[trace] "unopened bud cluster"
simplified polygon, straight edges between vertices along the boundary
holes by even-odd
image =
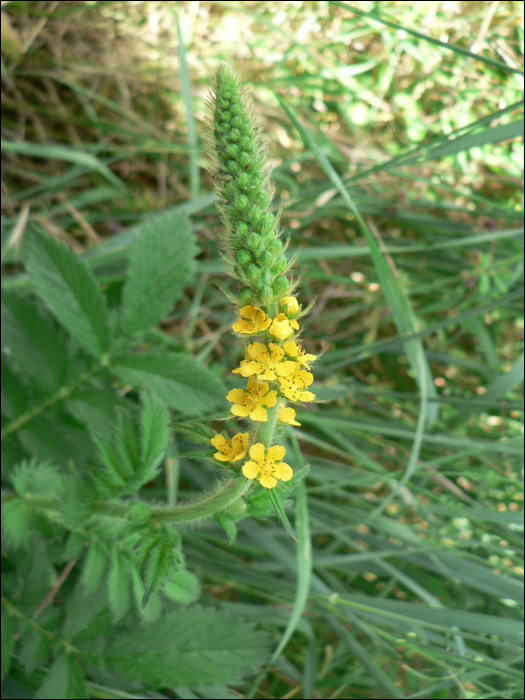
[[[238,418],[251,420],[251,432],[239,433],[230,440],[220,434],[212,438],[211,443],[216,450],[215,457],[221,463],[230,462],[233,466],[249,455],[250,459],[242,467],[242,474],[248,479],[257,479],[264,488],[273,489],[279,481],[289,481],[293,475],[292,467],[281,461],[286,452],[284,446],[272,444],[282,425],[299,425],[293,405],[314,401],[315,395],[307,389],[313,381],[309,365],[316,359],[315,355],[306,354],[299,342],[299,321],[309,310],[302,310],[293,292],[296,285],[286,274],[294,262],[286,257],[287,242],[282,243],[279,218],[268,210],[273,194],[266,138],[257,124],[239,78],[226,64],[218,69],[213,85],[213,93],[210,103],[213,115],[206,138],[208,152],[213,162],[212,171],[214,190],[219,196],[218,207],[224,228],[220,237],[224,250],[224,260],[229,273],[243,285],[237,296],[228,295],[239,308],[239,317],[232,327],[233,331],[249,341],[245,346],[245,358],[233,372],[247,379],[246,389],[232,389],[225,398],[232,404],[231,413]]]
[[[288,261],[285,252],[288,245],[281,240],[280,217],[269,210],[273,195],[268,149],[265,136],[254,119],[252,108],[238,77],[229,66],[224,64],[218,69],[213,85],[214,94],[211,101],[213,116],[206,139],[209,153],[213,161],[212,171],[215,191],[220,197],[218,207],[224,227],[221,237],[226,254],[226,262],[229,272],[243,284],[238,295],[239,305],[248,304],[270,306],[281,298],[290,294],[294,286],[285,275],[294,261]]]

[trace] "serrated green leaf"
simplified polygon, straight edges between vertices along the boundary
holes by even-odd
[[[49,671],[44,681],[34,696],[35,698],[44,700],[48,698],[59,698],[67,700],[71,700],[89,698],[90,696],[82,669],[74,655],[60,651],[58,657],[51,666]]]
[[[16,547],[28,547],[33,529],[33,519],[31,514],[24,506],[22,499],[18,499],[6,503],[2,505],[2,532],[8,546]]]
[[[224,512],[220,512],[215,514],[214,518],[216,521],[223,529],[226,533],[228,537],[228,546],[231,546],[236,540],[237,535],[237,531],[236,520]]]
[[[23,664],[26,674],[29,675],[46,663],[49,658],[49,652],[51,641],[47,636],[42,634],[39,630],[31,629],[24,636],[21,643],[19,654],[20,663]]]
[[[165,452],[169,436],[169,430],[167,423],[169,416],[165,402],[156,394],[147,390],[142,393],[143,407],[140,417],[141,429],[141,469],[145,473],[152,474],[152,479],[155,471]]]
[[[112,369],[121,380],[137,388],[142,388],[143,385],[156,392],[171,407],[188,416],[201,415],[224,403],[227,391],[223,383],[214,372],[203,365],[196,359],[183,353],[167,354],[148,354],[125,356],[117,356],[113,358]]]
[[[170,538],[162,535],[166,533],[159,532],[152,544],[149,540],[147,546],[147,550],[140,555],[141,565],[141,570],[144,587],[144,596],[142,602],[142,609],[145,609],[152,594],[164,587],[172,575],[177,565],[180,561],[179,555]]]
[[[139,467],[140,453],[140,447],[136,427],[129,413],[121,410],[117,411],[117,420],[114,435],[116,448],[120,459],[120,464],[128,476],[134,475]]]
[[[25,461],[16,466],[9,478],[16,492],[22,497],[30,495],[39,496],[43,497],[56,495],[60,488],[61,484],[61,477],[57,469],[48,462],[37,463],[37,460]]]
[[[174,304],[180,297],[184,288],[192,278],[195,267],[196,246],[189,219],[182,213],[167,212],[146,223],[132,245],[126,283],[124,288],[121,326],[124,334],[139,336],[162,321],[172,309]]]
[[[194,688],[209,687],[219,683],[238,684],[246,674],[253,672],[267,657],[268,639],[265,634],[254,630],[254,626],[231,618],[212,608],[193,607],[180,610],[157,621],[152,625],[118,635],[111,643],[106,652],[106,662],[129,682],[137,680],[155,686],[182,686]]]
[[[36,386],[49,393],[56,392],[65,380],[67,365],[67,354],[65,345],[53,328],[51,318],[45,318],[42,312],[34,304],[12,292],[2,291],[1,321],[2,325],[2,345],[5,351],[11,355],[30,378]]]
[[[5,676],[8,672],[10,667],[11,658],[14,648],[14,636],[15,632],[13,619],[2,604],[1,617],[1,677],[0,682],[3,682]]]
[[[100,585],[106,569],[107,563],[107,556],[96,540],[92,542],[87,555],[82,574],[82,587],[87,595],[97,590]]]
[[[49,460],[61,467],[66,466],[71,462],[79,466],[94,455],[94,446],[86,428],[72,418],[65,415],[58,410],[50,409],[31,420],[19,430],[18,436],[25,449],[37,459],[43,461]]]
[[[129,564],[123,555],[119,551],[114,551],[112,557],[111,567],[108,579],[108,594],[110,607],[114,622],[120,620],[128,611],[130,604],[130,594],[131,576],[128,568]]]
[[[6,353],[2,350],[1,355],[1,404],[2,414],[8,418],[13,419],[24,413],[30,405],[31,397],[30,389],[26,379],[24,382],[21,377],[17,374],[13,365],[9,360]]]
[[[84,261],[75,253],[49,236],[36,233],[29,242],[28,250],[27,265],[31,280],[40,296],[55,316],[82,345],[91,354],[100,359],[109,348],[109,331],[106,304],[100,286]]]

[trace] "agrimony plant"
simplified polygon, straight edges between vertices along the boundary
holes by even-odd
[[[295,260],[287,258],[288,238],[283,243],[280,216],[270,210],[273,194],[270,162],[266,137],[254,116],[251,102],[239,78],[228,65],[222,64],[217,71],[209,104],[212,113],[204,139],[212,164],[210,169],[223,227],[219,235],[224,262],[230,275],[242,285],[236,295],[226,293],[240,316],[231,328],[245,342],[245,358],[233,372],[247,379],[245,389],[232,389],[227,396],[233,416],[250,421],[250,431],[236,434],[230,441],[222,435],[215,435],[210,442],[217,450],[214,456],[221,464],[229,463],[233,472],[249,453],[241,469],[242,475],[249,480],[258,482],[268,493],[278,515],[290,532],[289,524],[279,499],[272,491],[279,482],[289,482],[293,476],[292,468],[284,461],[286,449],[278,443],[284,425],[298,425],[294,404],[314,401],[315,395],[307,388],[314,382],[309,366],[317,357],[305,352],[299,341],[300,333],[299,319],[306,314],[293,294],[298,283],[288,274]]]

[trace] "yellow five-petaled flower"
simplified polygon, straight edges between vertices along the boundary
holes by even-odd
[[[306,402],[312,401],[316,398],[312,392],[304,390],[313,382],[313,375],[310,373],[305,371],[299,370],[288,376],[279,378],[281,393],[293,402],[301,401]]]
[[[241,362],[241,366],[233,371],[233,373],[238,373],[245,377],[256,375],[259,380],[272,381],[276,380],[277,376],[286,376],[294,372],[297,367],[297,363],[293,361],[289,360],[282,361],[285,354],[284,350],[277,345],[270,343],[268,348],[263,343],[252,343],[245,348],[245,360]]]
[[[309,368],[309,364],[317,359],[315,355],[306,353],[300,344],[293,341],[290,341],[284,344],[283,348],[286,354],[308,370]]]
[[[213,437],[210,442],[219,451],[213,455],[218,461],[225,462],[229,461],[236,462],[244,458],[247,452],[249,441],[249,433],[242,434],[238,433],[230,440],[228,440],[219,434]]]
[[[289,320],[284,313],[281,313],[274,318],[269,328],[268,333],[277,340],[287,340],[292,334],[294,329],[299,331],[299,326],[296,320]]]
[[[234,389],[229,392],[227,396],[227,400],[234,404],[231,408],[231,413],[239,417],[250,417],[253,421],[265,422],[268,420],[266,408],[272,408],[277,403],[277,393],[275,390],[269,391],[269,387],[268,383],[260,382],[253,376],[248,379],[247,390],[238,389]]]
[[[267,489],[273,489],[277,484],[277,480],[286,481],[290,481],[293,476],[293,470],[289,465],[281,461],[287,452],[284,447],[277,445],[271,447],[266,451],[264,444],[257,443],[251,447],[249,452],[251,460],[245,463],[242,469],[243,475],[249,479],[254,479],[258,478],[260,484]]]
[[[231,326],[235,332],[247,335],[256,334],[266,330],[271,325],[272,321],[260,308],[251,305],[240,308],[240,314],[241,318]]]

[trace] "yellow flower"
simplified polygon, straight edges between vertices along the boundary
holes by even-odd
[[[281,406],[278,413],[278,420],[283,423],[290,425],[296,426],[300,426],[301,424],[295,420],[296,412],[293,408],[289,407]]]
[[[268,489],[273,489],[277,484],[277,480],[290,481],[293,476],[293,470],[289,465],[280,461],[285,456],[286,452],[285,448],[277,445],[269,448],[266,455],[266,450],[263,444],[257,443],[250,448],[250,457],[252,461],[246,462],[242,469],[243,475],[249,479],[254,479],[258,478],[261,485]]]
[[[318,358],[315,355],[306,353],[302,346],[292,341],[284,344],[283,348],[287,355],[294,358],[295,362],[297,362],[301,365],[309,369],[309,363],[314,361]]]
[[[240,389],[234,389],[229,392],[226,399],[234,404],[231,408],[231,413],[239,417],[245,417],[249,416],[253,421],[267,422],[267,410],[262,407],[270,408],[276,405],[277,399],[277,393],[275,390],[269,391],[269,384],[258,382],[256,378],[252,376],[248,379],[247,391]]]
[[[293,316],[299,313],[300,308],[297,299],[294,297],[283,297],[280,301],[280,306],[282,307],[287,304],[287,315]]]
[[[241,318],[231,326],[235,332],[245,334],[256,334],[267,329],[270,325],[272,321],[260,308],[249,305],[241,308],[240,313]]]
[[[299,401],[308,402],[315,399],[315,395],[309,391],[304,391],[313,381],[313,376],[311,373],[300,370],[288,376],[279,378],[281,392],[289,399],[295,402]]]
[[[247,346],[245,350],[245,360],[241,362],[241,366],[233,371],[233,373],[238,373],[245,377],[256,375],[259,380],[271,381],[276,380],[277,376],[286,376],[294,372],[297,366],[296,362],[288,360],[283,362],[284,350],[275,344],[269,343],[269,353],[267,346],[261,343],[254,343]]]
[[[215,459],[222,462],[231,461],[235,462],[244,458],[247,452],[249,440],[249,433],[240,434],[240,433],[234,436],[231,441],[218,434],[209,442],[219,451],[214,454]]]
[[[280,313],[273,321],[268,331],[276,340],[286,340],[292,335],[293,331],[292,329],[299,330],[299,326],[297,321],[288,319],[284,313]]]

